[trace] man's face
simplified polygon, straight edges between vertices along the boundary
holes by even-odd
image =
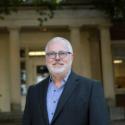
[[[59,74],[65,75],[71,68],[73,58],[73,54],[69,52],[68,47],[65,47],[67,46],[63,43],[58,41],[58,42],[49,43],[48,48],[47,46],[46,59],[46,64],[48,68],[50,73],[54,75]]]

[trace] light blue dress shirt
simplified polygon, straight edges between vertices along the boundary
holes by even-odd
[[[70,72],[69,72],[65,78],[63,78],[65,79],[61,81],[61,86],[60,87],[56,87],[52,79],[50,79],[50,82],[48,88],[46,102],[47,100],[47,109],[48,115],[49,123],[51,123],[53,117],[58,103],[60,97],[64,89],[64,86],[69,76]]]

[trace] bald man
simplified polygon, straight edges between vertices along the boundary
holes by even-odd
[[[48,68],[50,75],[45,80],[41,82],[36,85],[30,86],[27,95],[25,108],[23,116],[23,125],[109,125],[109,121],[106,103],[104,97],[104,95],[102,87],[100,82],[98,81],[89,79],[81,76],[73,72],[71,68],[74,56],[73,55],[73,50],[71,45],[69,41],[64,38],[60,37],[55,37],[49,41],[48,42],[45,49],[46,55],[45,60],[46,58],[46,65]]]

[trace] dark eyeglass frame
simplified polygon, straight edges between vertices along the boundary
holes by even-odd
[[[67,57],[68,54],[73,54],[71,52],[65,51],[61,51],[57,52],[51,51],[53,52],[48,52],[47,51],[46,56],[51,59],[55,59],[57,56],[58,54],[59,58],[63,59],[63,58]]]

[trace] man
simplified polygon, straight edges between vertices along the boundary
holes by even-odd
[[[89,79],[78,75],[74,73],[71,69],[71,67],[73,59],[73,52],[72,47],[69,41],[61,37],[55,37],[48,42],[46,48],[45,47],[46,55],[46,64],[48,68],[50,75],[48,78],[41,82],[36,85],[32,86],[29,88],[27,96],[25,109],[23,117],[23,125],[109,125],[107,109],[104,97],[103,90],[100,83],[98,81]]]

